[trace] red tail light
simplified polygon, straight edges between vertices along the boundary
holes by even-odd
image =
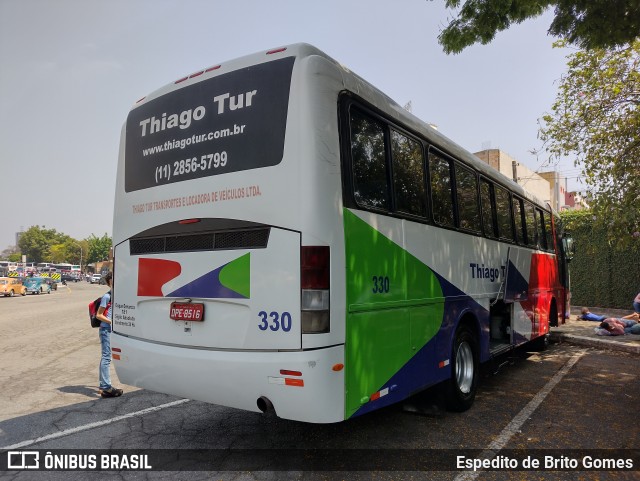
[[[330,299],[330,250],[328,246],[306,246],[301,248],[301,306],[302,328],[303,334],[330,333],[330,315],[329,311]]]
[[[330,252],[328,246],[306,246],[301,248],[301,289],[329,289],[329,280]]]

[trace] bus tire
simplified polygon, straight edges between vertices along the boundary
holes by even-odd
[[[475,336],[468,326],[463,324],[458,327],[454,338],[451,361],[451,370],[452,374],[451,378],[447,383],[446,397],[447,401],[447,408],[452,411],[461,412],[468,410],[472,405],[474,401],[477,389],[479,371],[478,352],[478,345]]]
[[[531,350],[538,352],[541,352],[546,350],[549,344],[549,334],[545,334],[530,342],[531,348]]]

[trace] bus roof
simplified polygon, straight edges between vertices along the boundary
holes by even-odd
[[[404,108],[382,91],[316,47],[306,43],[297,43],[262,51],[210,66],[182,77],[156,90],[139,100],[133,105],[132,110],[150,101],[186,86],[250,66],[268,62],[277,58],[290,57],[302,58],[312,56],[320,56],[333,64],[341,73],[345,89],[361,97],[378,109],[395,119],[427,140],[433,145],[448,154],[473,167],[483,175],[508,188],[515,193],[547,209],[552,210],[549,204],[542,201],[505,175],[490,166],[433,127]]]

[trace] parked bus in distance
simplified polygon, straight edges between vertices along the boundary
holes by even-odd
[[[114,226],[113,357],[119,379],[128,385],[255,412],[273,410],[282,418],[319,423],[339,422],[400,401],[432,385],[442,386],[450,409],[463,411],[474,402],[481,363],[527,342],[543,349],[551,326],[562,323],[567,308],[569,255],[558,217],[542,202],[395,103],[376,88],[311,45],[297,44],[240,58],[187,75],[135,103],[122,130],[116,184]]]

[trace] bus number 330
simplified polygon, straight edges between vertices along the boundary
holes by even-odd
[[[285,311],[285,312],[280,313],[273,311],[268,314],[266,311],[261,311],[257,314],[260,318],[260,322],[258,326],[260,330],[265,331],[268,329],[275,331],[281,330],[285,332],[290,332],[292,325],[292,317],[290,313]]]

